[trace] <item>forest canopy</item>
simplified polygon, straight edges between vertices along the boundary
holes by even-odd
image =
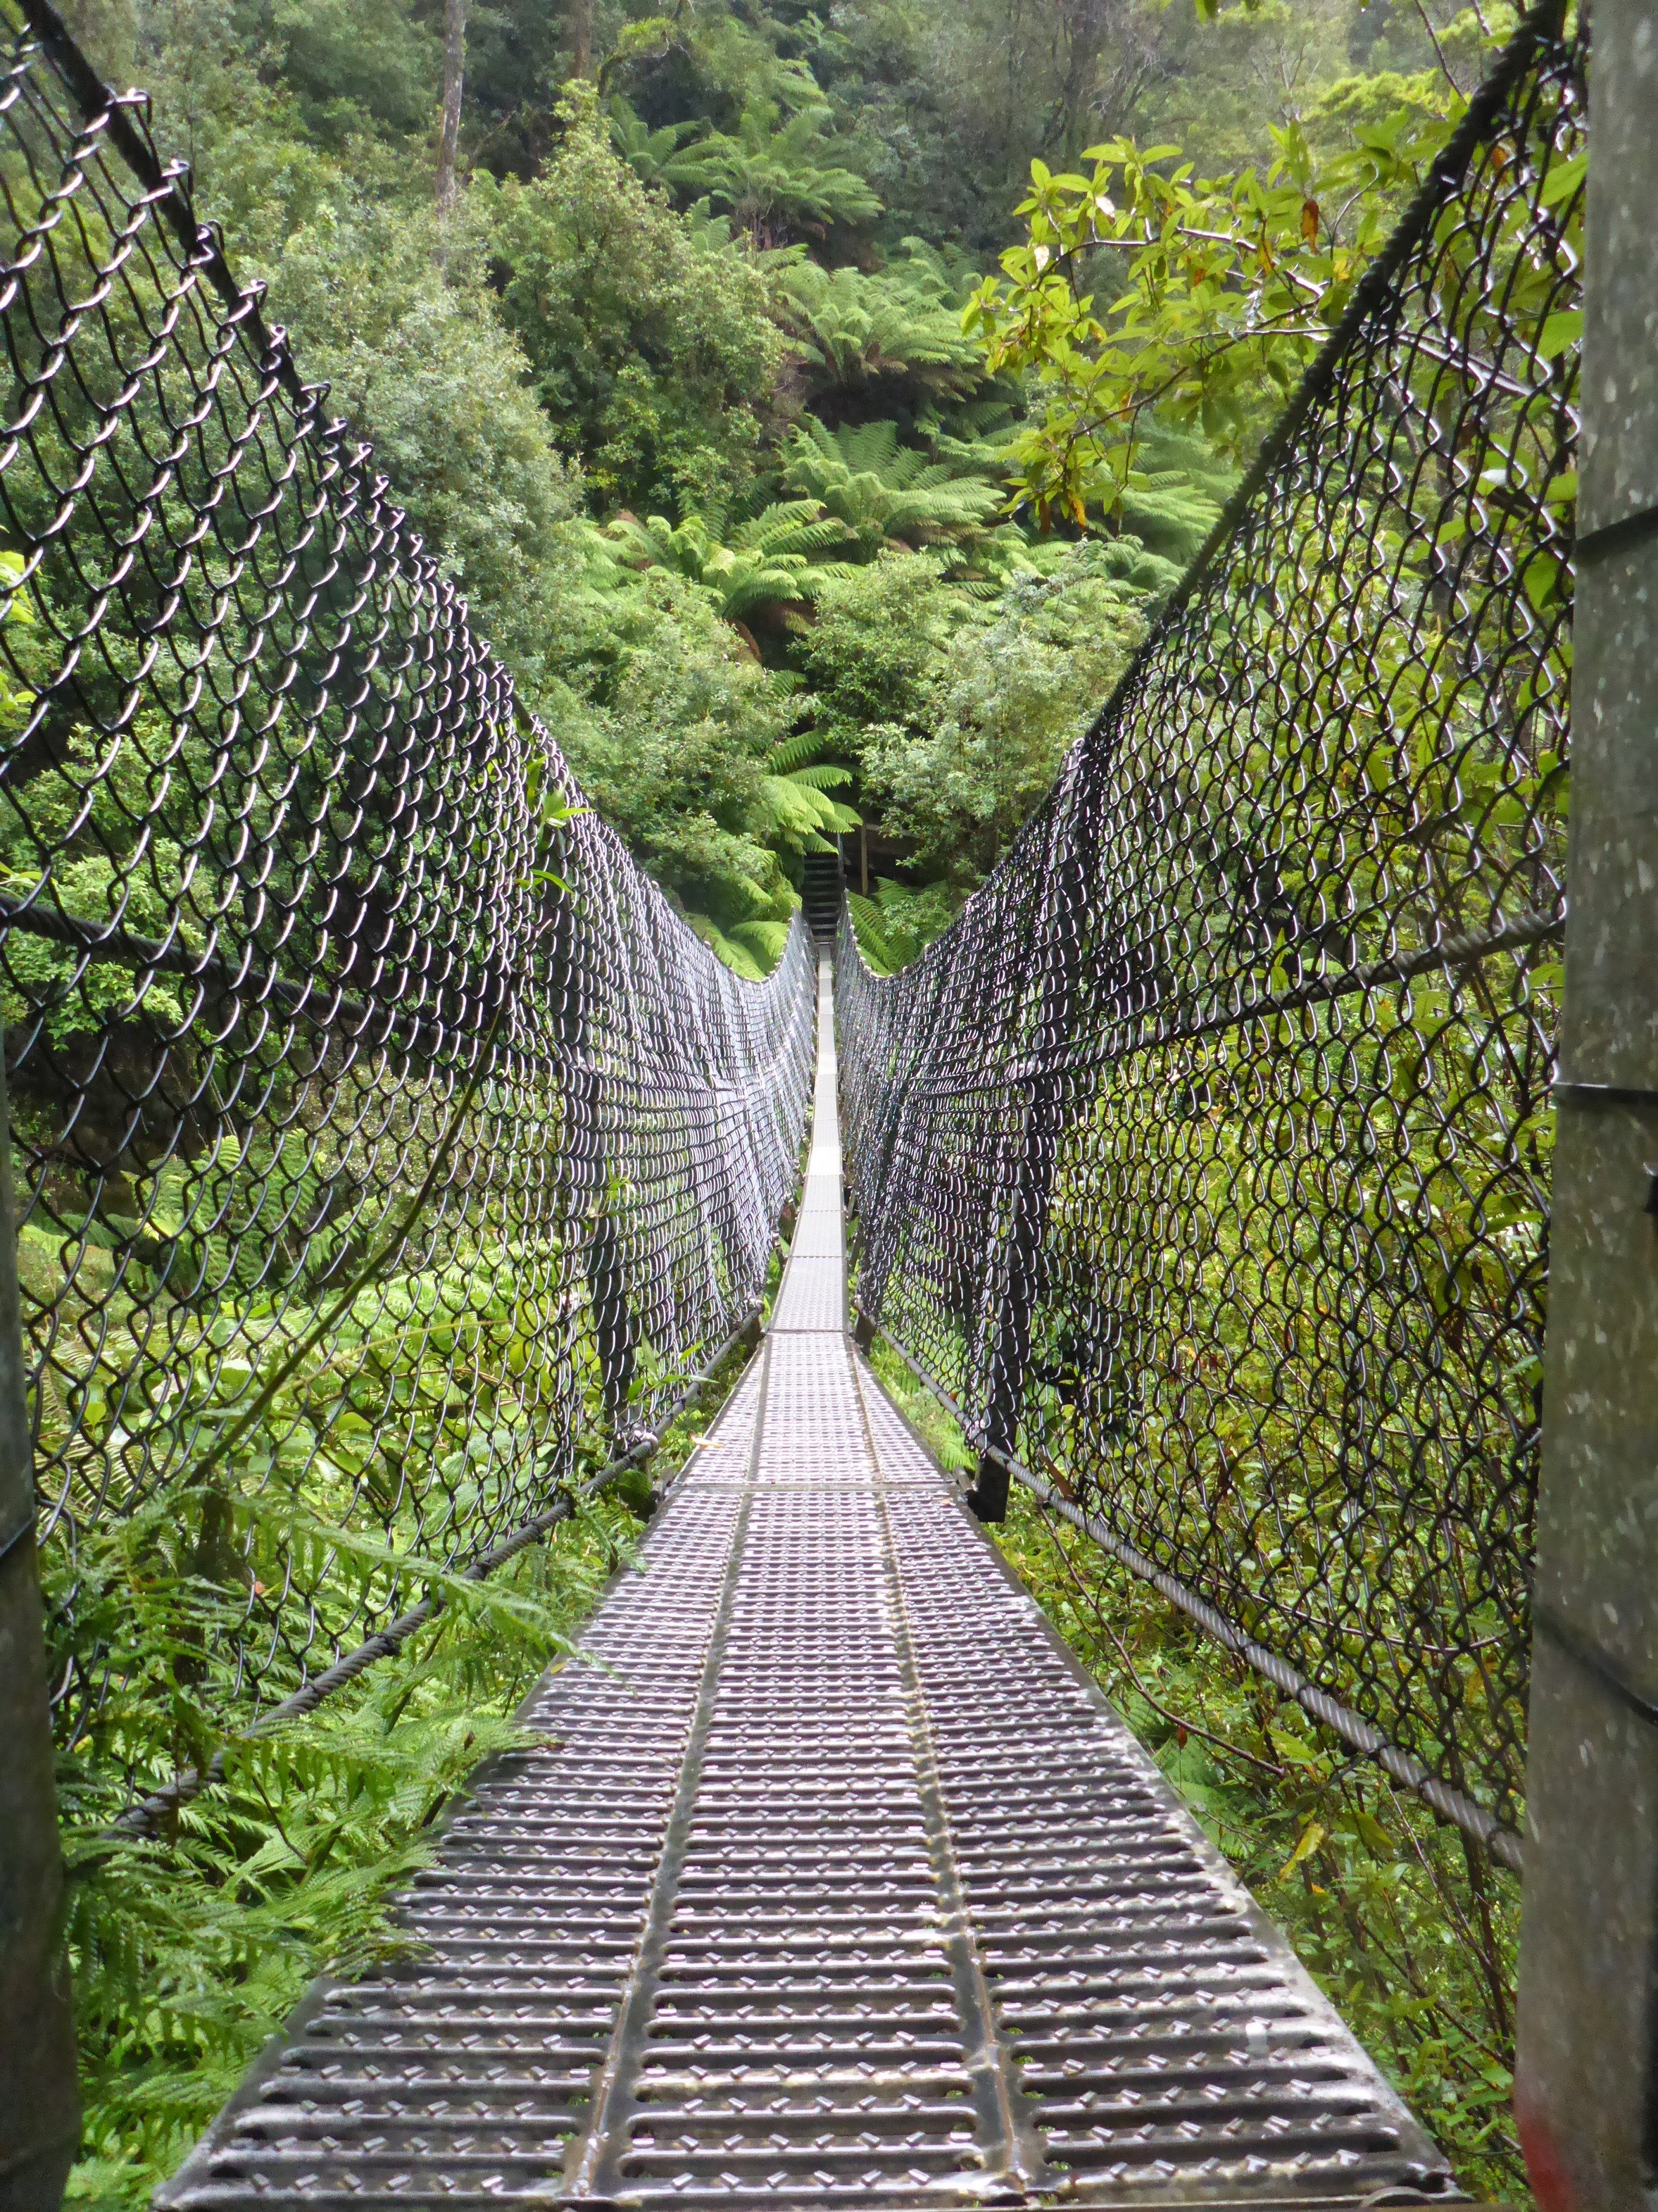
[[[308,378],[326,379],[597,803],[701,934],[741,973],[764,973],[780,951],[809,852],[842,841],[866,952],[882,967],[913,956],[992,867],[1126,663],[1152,608],[1214,526],[1229,490],[1515,15],[1500,0],[79,0],[70,15],[108,77],[151,88],[161,144],[193,163],[203,212],[223,222],[240,274],[264,280]]]

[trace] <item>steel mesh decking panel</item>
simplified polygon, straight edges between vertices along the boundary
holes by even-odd
[[[1052,1637],[840,1329],[802,1328],[801,1276],[841,1264],[832,1046],[823,1026],[811,1168],[774,1333],[657,1517],[639,1573],[623,1577],[582,1644],[590,1660],[553,1675],[531,1711],[555,1742],[482,1780],[404,1912],[426,1955],[325,1997],[273,2072],[167,2193],[179,2204],[331,2206],[522,2200],[594,2206],[1040,2203],[1351,2203],[1384,2183],[1443,2181],[1443,2167],[1129,1736]]]
[[[1233,2194],[1357,2196],[1405,2179],[1433,2181],[1444,2166],[1177,1802],[1140,1747],[1095,1695],[985,1543],[953,1535],[926,1498],[895,1493],[888,1504],[958,1863],[983,1957],[1052,2166],[1114,2199],[1165,2196],[1172,2185]]]
[[[738,1484],[745,1480],[752,1455],[755,1423],[759,1405],[762,1361],[753,1360],[718,1419],[699,1442],[689,1464],[698,1474],[711,1478],[718,1476]],[[658,1524],[657,1540],[660,1541],[662,1530],[671,1524],[666,1516],[675,1509],[671,1504]],[[689,1478],[682,1478],[682,1490]]]
[[[844,1326],[845,1304],[844,1271],[838,1255],[825,1255],[820,1258],[799,1259],[792,1266],[779,1297],[772,1325],[774,1332],[808,1331],[837,1331]]]
[[[761,1483],[796,1482],[821,1486],[850,1481],[873,1486],[877,1471],[843,1337],[839,1334],[779,1335],[769,1344],[766,1414],[755,1472]],[[849,1555],[847,1571],[855,1571]]]
[[[756,1498],[650,2042],[637,2087],[641,2106],[622,2168],[626,2194],[644,2203],[697,2197],[794,2198],[842,2190],[909,2192],[976,2166],[974,2118],[884,1577],[880,1514],[872,1483],[864,1492],[793,1492]]]
[[[627,1577],[598,1614],[576,1661],[552,1675],[525,1717],[548,1732],[549,1747],[507,1759],[482,1778],[448,1827],[435,1866],[415,1884],[400,1918],[425,1955],[327,1994],[267,2080],[165,2193],[177,2203],[359,2204],[370,2200],[478,2202],[546,2186],[580,2122],[633,1961],[696,1698],[709,1632],[726,1569],[737,1502],[713,1489],[677,1504],[643,1547],[644,1572]]]
[[[801,1256],[809,1259],[840,1258],[839,1228],[831,1228],[827,1222],[810,1220],[804,1213],[793,1249]]]
[[[845,1322],[844,1239],[841,1216],[841,1169],[837,1124],[838,1106],[834,1061],[820,1058],[814,1092],[814,1135],[797,1231],[771,1324],[774,1334],[794,1332],[841,1332]],[[819,1035],[828,1035],[833,1018],[830,994],[820,992]]]

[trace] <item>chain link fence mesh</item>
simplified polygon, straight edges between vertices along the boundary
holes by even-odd
[[[972,1447],[1019,1468],[1127,1561],[1512,1865],[1518,1862],[1568,786],[1568,684],[1587,50],[1557,8],[1523,24],[1205,552],[1011,853],[945,936],[902,974],[878,979],[842,927],[836,986],[862,1310],[958,1406]]]
[[[143,1799],[239,1728],[332,1679],[411,1605],[566,1512],[577,1477],[635,1447],[758,1306],[781,1212],[795,1186],[811,1075],[816,966],[801,925],[767,984],[742,984],[696,939],[595,817],[361,446],[296,371],[193,212],[187,174],[157,160],[140,101],[107,96],[46,7],[9,7],[0,121],[8,394],[0,480],[0,963],[21,1279],[61,1734],[94,1735],[125,1799]]]

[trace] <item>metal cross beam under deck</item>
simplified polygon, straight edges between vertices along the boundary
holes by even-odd
[[[583,1639],[585,1659],[551,1674],[527,1710],[550,1745],[485,1770],[403,1913],[420,1954],[353,1984],[323,1986],[161,2200],[172,2207],[550,2206],[1400,2203],[1454,2195],[1443,2162],[1016,1583],[847,1339],[834,1036],[823,967],[814,1143],[800,1223],[766,1344]]]

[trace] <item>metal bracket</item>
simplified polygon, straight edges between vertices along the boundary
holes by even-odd
[[[1658,532],[1658,506],[1649,506],[1578,536],[1570,550],[1574,564],[1579,566],[1634,547]]]
[[[1628,1105],[1658,1109],[1658,1091],[1639,1087],[1577,1082],[1558,1081],[1553,1085],[1552,1094],[1557,1103],[1591,1105]]]

